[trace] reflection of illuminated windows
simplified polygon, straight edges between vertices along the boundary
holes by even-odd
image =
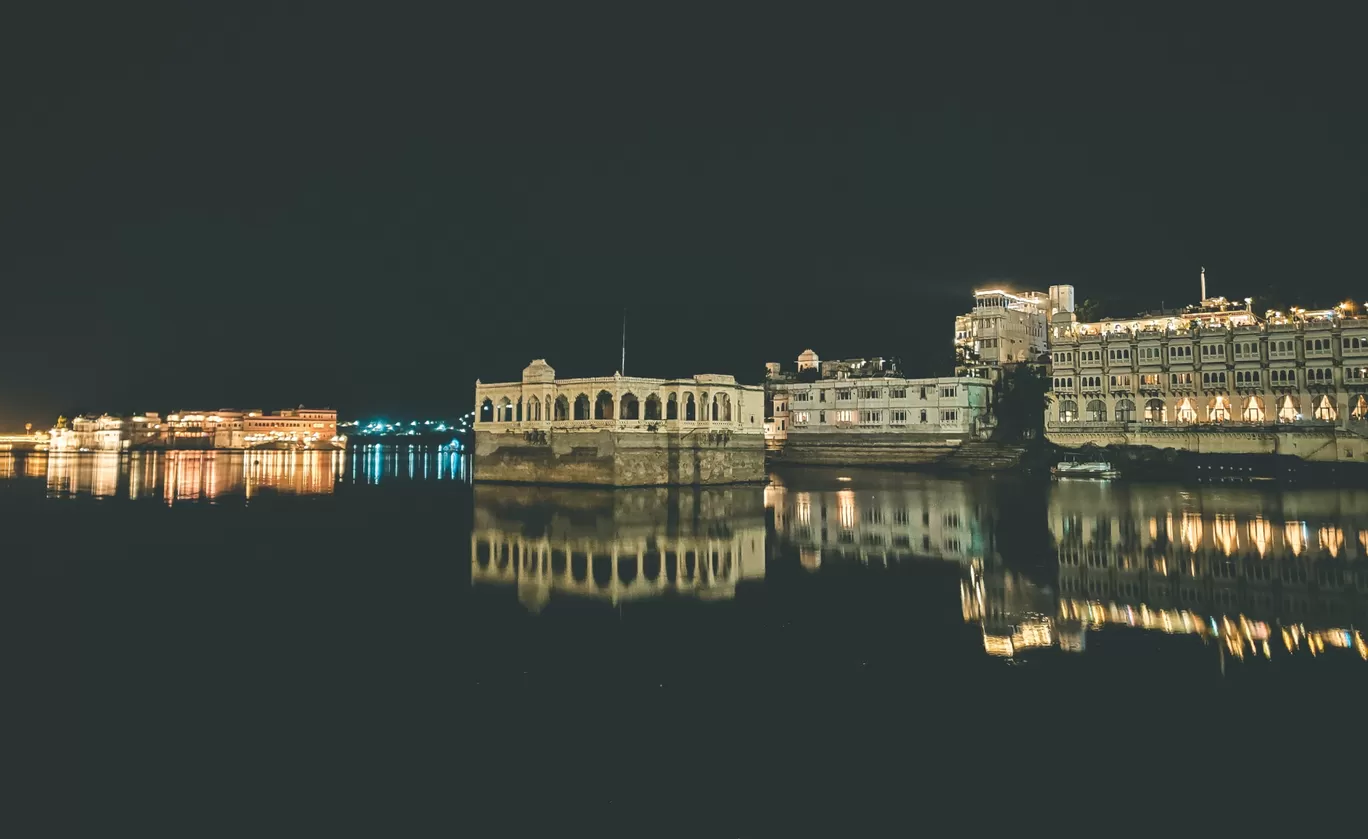
[[[841,527],[847,529],[854,529],[856,516],[854,491],[849,490],[843,490],[837,493],[839,522]]]
[[[1285,539],[1288,547],[1295,556],[1299,556],[1305,549],[1307,540],[1306,535],[1306,525],[1302,522],[1288,522],[1285,526]]]
[[[1249,522],[1248,527],[1249,537],[1261,557],[1265,555],[1272,538],[1272,526],[1268,521],[1259,516]]]
[[[1329,553],[1333,557],[1337,557],[1344,540],[1343,534],[1340,528],[1332,526],[1327,526],[1320,528],[1319,539],[1320,547]]]
[[[1192,513],[1184,513],[1182,517],[1181,529],[1183,542],[1187,545],[1190,551],[1196,551],[1202,542],[1203,532],[1203,524],[1200,514]]]
[[[797,519],[799,524],[805,526],[810,524],[811,505],[810,504],[810,495],[804,491],[796,494],[796,502],[795,507]]]
[[[1238,547],[1238,539],[1237,524],[1235,518],[1230,515],[1218,514],[1215,521],[1213,533],[1216,544],[1226,556],[1231,556]]]

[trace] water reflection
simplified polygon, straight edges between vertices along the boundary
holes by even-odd
[[[1368,493],[1360,490],[1260,490],[1071,482],[1048,485],[1017,486],[873,472],[842,481],[819,469],[777,479],[764,493],[780,541],[797,549],[801,565],[813,572],[830,560],[884,565],[912,557],[951,560],[963,569],[960,594],[963,619],[981,626],[985,652],[1010,657],[1038,647],[1083,653],[1088,631],[1117,626],[1203,637],[1237,658],[1346,648],[1368,660],[1368,645],[1354,625],[1362,622],[1368,591]],[[1002,522],[1015,516],[1013,492],[1047,492],[1048,541],[998,540]],[[1026,574],[1012,568],[1033,564],[1044,551],[1055,554],[1058,572]]]
[[[692,489],[655,488],[603,490],[481,484],[476,486],[471,571],[473,585],[499,584],[515,586],[519,600],[532,612],[538,612],[557,594],[617,602],[675,594],[704,599],[729,599],[742,582],[765,577],[765,526],[762,490],[755,487]]]
[[[460,449],[443,446],[371,444],[354,449],[348,452],[351,482],[373,485],[395,480],[421,481],[434,480],[450,480],[470,482],[469,458],[461,454]]]

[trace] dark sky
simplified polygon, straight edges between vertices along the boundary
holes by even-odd
[[[564,375],[609,374],[617,367],[621,308],[629,308],[628,372],[668,376],[718,370],[755,382],[764,360],[791,362],[808,345],[824,356],[898,355],[915,374],[948,371],[953,314],[968,307],[970,289],[996,278],[1028,289],[1068,282],[1117,313],[1196,300],[1198,266],[1207,266],[1211,292],[1234,297],[1274,291],[1307,303],[1363,294],[1367,75],[1356,7],[1164,4],[943,4],[947,9],[876,17],[833,4],[809,13],[790,5],[742,15],[733,5],[431,4],[444,11],[396,11],[397,3],[335,4],[51,4],[0,23],[4,176],[0,184],[0,427],[50,423],[59,411],[334,405],[347,415],[448,414],[469,409],[475,378],[511,380],[532,357],[544,357]],[[477,5],[505,6],[499,17],[473,11]]]

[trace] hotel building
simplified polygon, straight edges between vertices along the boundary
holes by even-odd
[[[986,379],[966,377],[936,377],[912,379],[900,376],[896,361],[885,359],[855,359],[824,363],[810,348],[797,357],[797,373],[784,374],[777,363],[767,364],[767,392],[773,411],[766,423],[766,442],[772,451],[782,450],[787,461],[829,462],[828,456],[844,451],[845,462],[922,462],[910,451],[877,453],[876,447],[935,447],[941,449],[986,435],[994,423],[991,411],[992,387]]]
[[[1059,311],[1074,312],[1073,286],[1052,286],[1048,293],[1033,291],[1014,293],[999,289],[978,290],[974,292],[974,307],[971,312],[956,317],[955,325],[956,375],[995,379],[1002,366],[1021,363],[1042,363],[1048,350],[1050,318]]]
[[[307,409],[302,407],[270,415],[258,410],[177,411],[164,417],[152,412],[125,418],[107,415],[74,418],[68,427],[51,429],[51,451],[119,451],[136,448],[209,449],[246,449],[271,444],[301,446],[328,445],[340,442],[337,433],[337,411],[330,409]]]
[[[1060,445],[1128,444],[1235,453],[1283,453],[1316,460],[1363,460],[1368,451],[1363,439],[1368,429],[1368,321],[1349,304],[1318,312],[1298,309],[1256,317],[1247,298],[1242,304],[1214,296],[1184,310],[1084,323],[1056,316],[1051,332],[1051,388],[1046,420],[1047,437]]]

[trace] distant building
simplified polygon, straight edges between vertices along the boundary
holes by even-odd
[[[65,427],[51,429],[50,451],[120,451],[139,448],[204,449],[245,449],[270,444],[285,444],[301,446],[330,445],[338,443],[336,411],[331,409],[306,409],[301,407],[276,414],[228,409],[209,411],[180,411],[169,414],[163,419],[159,413],[152,412],[126,417],[104,415],[97,417],[77,416]]]
[[[1052,286],[1048,293],[1033,291],[1013,293],[998,288],[974,291],[974,307],[971,312],[957,317],[955,322],[956,374],[978,378],[996,379],[1003,366],[1022,363],[1043,363],[1048,349],[1049,327],[1052,317],[1059,312],[1073,313],[1073,286]]]

